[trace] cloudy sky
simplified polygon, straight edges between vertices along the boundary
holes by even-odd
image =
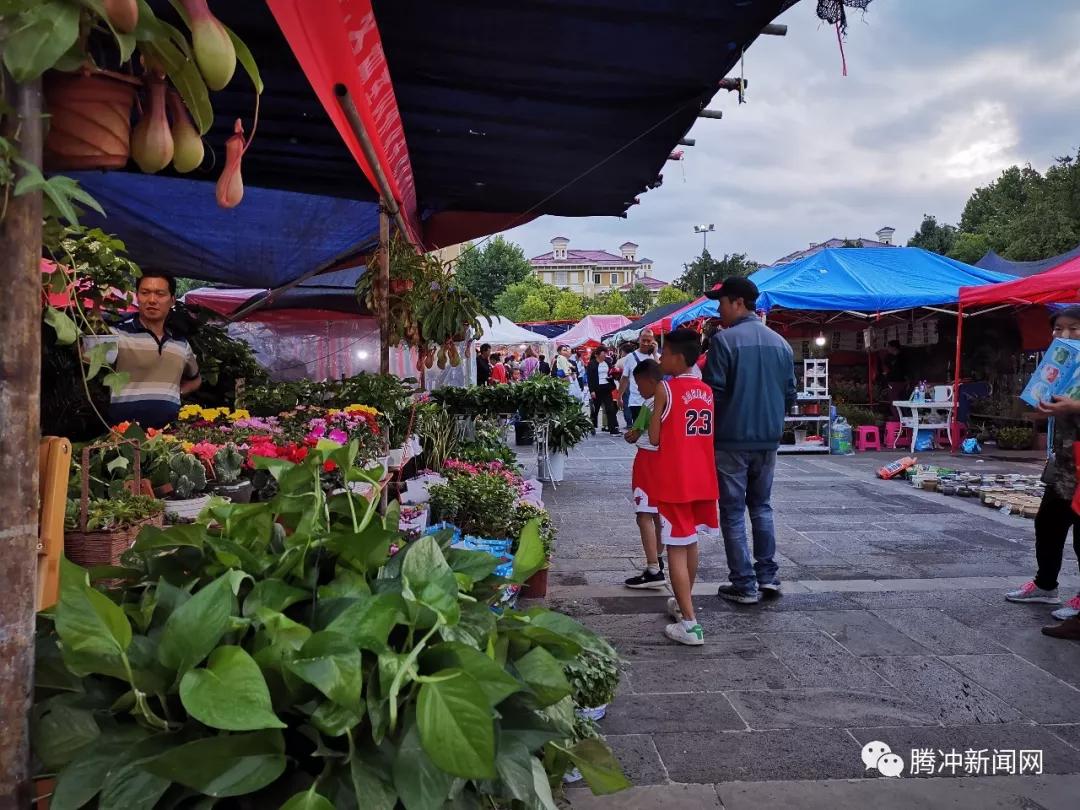
[[[615,250],[625,240],[637,242],[661,278],[673,279],[701,249],[701,237],[692,233],[693,223],[716,223],[717,232],[709,236],[710,253],[744,252],[763,264],[828,237],[871,237],[884,224],[897,228],[896,238],[906,243],[926,212],[955,223],[972,188],[990,181],[1011,164],[1028,163],[1043,171],[1055,156],[1074,153],[1080,142],[1080,3],[1075,0],[875,0],[866,15],[853,11],[845,48],[849,76],[842,76],[835,32],[815,17],[813,0],[804,0],[777,20],[790,26],[787,37],[761,37],[747,53],[748,104],[739,106],[735,94],[720,93],[709,107],[723,109],[724,120],[700,120],[690,133],[698,145],[686,149],[684,164],[666,163],[663,187],[645,194],[626,219],[545,217],[506,233],[532,256],[547,251],[552,235],[566,235],[574,248]]]

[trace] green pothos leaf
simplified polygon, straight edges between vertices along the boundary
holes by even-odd
[[[44,321],[55,330],[58,345],[70,345],[76,342],[79,332],[77,325],[67,314],[54,307],[50,306],[45,310]]]
[[[130,372],[114,372],[108,374],[103,378],[102,383],[105,387],[109,388],[112,393],[117,393],[127,386],[130,379]]]

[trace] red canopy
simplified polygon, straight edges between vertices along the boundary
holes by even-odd
[[[1080,256],[1067,261],[1056,267],[1026,278],[984,286],[960,288],[960,304],[964,307],[989,304],[1040,304],[1060,302],[1072,302],[1080,300]]]

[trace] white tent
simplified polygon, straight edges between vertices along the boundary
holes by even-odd
[[[543,335],[526,329],[501,316],[484,316],[479,319],[483,331],[481,335],[475,339],[477,343],[488,343],[494,346],[507,346],[515,344],[538,344],[547,343],[551,340]]]

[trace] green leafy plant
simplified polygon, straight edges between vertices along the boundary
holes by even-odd
[[[550,513],[545,509],[529,504],[519,504],[514,509],[509,519],[508,526],[508,533],[511,538],[518,538],[524,530],[525,526],[531,523],[535,523],[538,534],[542,542],[546,559],[552,559],[555,551],[557,536]]]
[[[171,484],[175,498],[181,500],[187,500],[204,491],[207,485],[206,471],[201,461],[193,455],[186,453],[176,453],[169,458],[168,463]]]
[[[226,326],[212,313],[177,302],[170,317],[170,327],[185,334],[198,361],[203,384],[198,399],[203,402],[213,399],[213,404],[233,403],[236,380],[244,380],[246,386],[259,386],[270,382],[267,373],[259,363],[250,345],[244,341],[229,336]]]
[[[853,405],[838,405],[836,409],[838,416],[844,417],[849,424],[853,427],[878,424],[881,420],[878,414],[874,411],[865,407]]]
[[[86,531],[110,532],[138,525],[162,513],[163,505],[161,501],[145,495],[135,495],[125,490],[110,498],[90,499],[88,506]],[[80,501],[71,497],[66,501],[65,529],[74,530],[79,529],[80,515]]]
[[[239,480],[242,472],[245,459],[244,455],[238,450],[234,444],[230,443],[222,447],[213,456],[213,467],[216,481],[221,484],[233,484]]]
[[[460,460],[477,463],[484,462],[500,461],[512,467],[518,465],[517,457],[513,450],[504,444],[494,446],[485,442],[475,441],[462,443],[454,452],[454,457]]]
[[[432,403],[421,406],[418,412],[417,426],[422,448],[421,456],[423,465],[429,469],[437,471],[441,470],[447,459],[455,455],[461,443],[461,428],[458,418],[452,413]]]
[[[511,521],[514,513],[517,494],[504,477],[487,473],[475,475],[450,475],[447,483],[433,486],[429,489],[430,503],[437,520],[453,523],[466,534],[486,538],[504,539],[511,536]]]
[[[1034,432],[1031,428],[1022,426],[999,427],[996,432],[996,439],[999,448],[1005,450],[1026,450],[1031,448],[1034,442]]]
[[[601,641],[571,618],[543,608],[493,612],[508,581],[493,575],[499,560],[485,553],[450,549],[450,536],[428,536],[407,544],[397,530],[396,508],[383,519],[376,514],[377,499],[361,500],[347,493],[327,499],[319,485],[320,469],[331,460],[354,480],[378,483],[353,466],[354,448],[315,449],[301,465],[268,459],[280,491],[270,503],[212,505],[208,522],[143,531],[119,570],[108,571],[125,584],[106,593],[93,587],[86,571],[63,559],[59,602],[39,622],[31,739],[39,775],[56,774],[53,807],[189,807],[222,801],[236,807],[379,808],[510,807],[554,809],[551,786],[576,765],[596,792],[611,793],[628,785],[610,751],[597,739],[575,741],[572,693],[562,666]],[[535,527],[525,528],[510,581],[522,583],[545,563]]]
[[[583,708],[593,708],[605,706],[614,699],[620,678],[619,659],[615,651],[605,644],[601,647],[586,647],[575,660],[566,664],[564,668],[572,689],[572,695],[576,704]]]
[[[580,402],[574,401],[571,405],[549,418],[548,439],[548,447],[551,452],[559,452],[566,453],[582,442],[591,434],[593,427],[591,420],[583,413]]]

